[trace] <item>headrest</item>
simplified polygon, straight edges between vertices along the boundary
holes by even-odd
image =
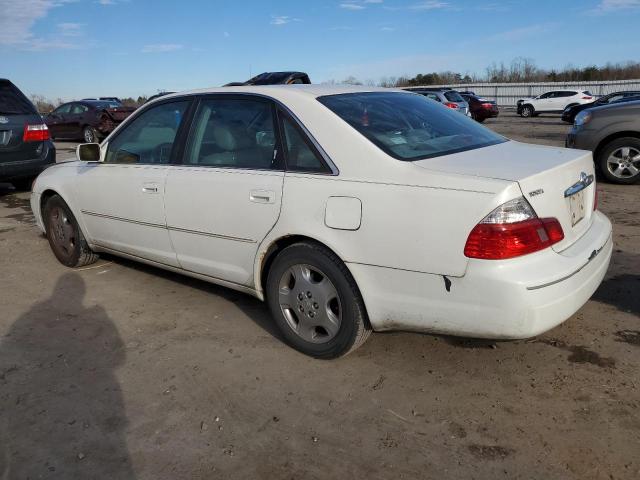
[[[225,151],[235,151],[250,148],[253,146],[251,137],[244,132],[242,132],[240,128],[229,128],[228,126],[218,125],[214,129],[213,134],[216,144]]]

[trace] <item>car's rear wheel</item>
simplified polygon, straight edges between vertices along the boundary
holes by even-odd
[[[633,137],[624,137],[612,141],[601,149],[598,155],[597,161],[604,176],[611,182],[623,184],[632,184],[640,181],[640,139]]]
[[[98,255],[92,251],[86,241],[72,212],[64,200],[58,195],[53,195],[45,204],[43,213],[43,217],[47,239],[54,254],[59,261],[64,265],[70,267],[79,267],[93,263],[98,260]]]
[[[89,126],[85,126],[83,130],[83,138],[86,143],[96,143],[99,141],[97,132],[93,127]]]
[[[297,350],[314,357],[327,359],[334,358],[348,354],[364,343],[371,331],[362,298],[352,276],[342,261],[328,249],[314,243],[297,243],[286,248],[277,255],[269,271],[266,284],[267,301],[272,314],[287,343]]]
[[[526,105],[522,107],[521,112],[521,116],[526,118],[534,116],[535,111],[533,107],[530,105]]]

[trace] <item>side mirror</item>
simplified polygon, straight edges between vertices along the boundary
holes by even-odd
[[[97,143],[87,143],[78,145],[76,149],[76,156],[78,160],[88,162],[100,162],[100,145]]]

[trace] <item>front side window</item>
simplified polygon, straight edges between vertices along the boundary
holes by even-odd
[[[52,113],[57,114],[65,114],[69,113],[72,106],[72,104],[65,104],[63,105],[62,105],[53,111]]]
[[[409,93],[366,92],[367,93],[339,94],[319,97],[318,100],[386,153],[398,159],[409,161],[429,158],[474,149],[505,142],[505,138],[454,111],[428,101],[422,96]]]
[[[318,156],[306,137],[300,130],[287,116],[283,116],[283,126],[287,156],[287,170],[294,171],[321,173],[328,173],[330,172],[323,162]]]
[[[276,138],[272,103],[259,99],[227,99],[218,97],[203,100],[199,106],[195,116],[185,162],[187,164],[194,165],[235,168],[262,169],[276,169]]]
[[[109,144],[105,160],[108,163],[123,163],[166,164],[170,163],[173,145],[179,128],[189,103],[188,101],[180,101],[176,102],[165,103],[148,109],[134,119]]]
[[[80,114],[85,113],[88,109],[88,107],[84,105],[80,104],[73,104],[70,110],[71,115],[72,114]]]
[[[554,92],[547,92],[547,93],[540,95],[539,99],[543,99],[552,98],[552,96],[556,93]]]

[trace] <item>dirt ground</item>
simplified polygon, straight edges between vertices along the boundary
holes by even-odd
[[[174,274],[107,256],[89,268],[70,270],[57,263],[45,239],[36,230],[25,193],[15,193],[7,184],[0,189],[0,479],[154,479],[280,478],[293,479],[360,478],[481,479],[640,479],[640,186],[601,185],[600,206],[614,223],[615,251],[607,278],[591,300],[565,324],[533,340],[497,343],[408,333],[376,334],[353,355],[336,361],[312,360],[285,346],[273,329],[265,305],[247,296]],[[513,139],[561,146],[568,128],[555,117],[523,119],[504,111],[500,119],[486,124]]]

